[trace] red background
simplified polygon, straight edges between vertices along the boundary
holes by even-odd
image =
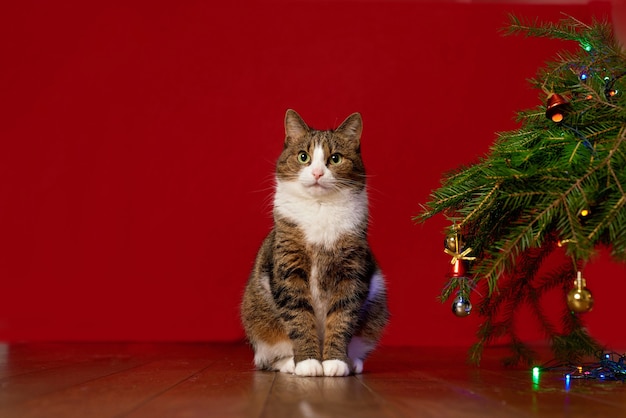
[[[237,306],[258,246],[270,227],[273,164],[282,147],[284,111],[294,107],[312,127],[332,128],[353,112],[360,111],[364,117],[363,154],[371,179],[371,243],[388,279],[392,322],[383,342],[392,345],[470,345],[480,318],[475,315],[460,320],[435,299],[445,281],[449,258],[443,252],[442,217],[418,226],[411,221],[445,172],[486,153],[497,132],[515,128],[514,112],[540,104],[545,98],[525,81],[567,44],[551,40],[501,36],[509,12],[546,21],[560,19],[564,11],[584,21],[610,17],[610,3],[599,1],[582,4],[537,5],[510,2],[338,1],[196,1],[164,2],[109,1],[9,2],[0,11],[0,340],[232,340],[242,338]],[[621,284],[626,270],[602,255],[584,271],[597,305],[586,317],[590,332],[606,344],[626,346],[626,338],[615,331],[621,313]],[[532,317],[523,315],[520,324],[529,339],[538,339]]]

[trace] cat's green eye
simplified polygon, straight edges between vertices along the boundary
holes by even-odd
[[[343,157],[339,154],[332,154],[329,159],[330,164],[332,165],[336,165],[341,163],[343,159]]]
[[[304,151],[302,151],[298,153],[298,160],[301,164],[305,164],[309,163],[311,159],[310,155],[306,152]]]

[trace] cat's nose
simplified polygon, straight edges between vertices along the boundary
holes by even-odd
[[[314,175],[315,180],[319,180],[324,174],[323,170],[319,169],[313,169],[312,172],[313,177]]]

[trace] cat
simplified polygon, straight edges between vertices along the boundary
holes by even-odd
[[[309,127],[295,111],[286,111],[284,148],[276,164],[273,213],[274,227],[262,243],[246,286],[241,307],[242,322],[248,339],[254,350],[254,363],[258,369],[290,373],[301,376],[344,376],[362,373],[364,360],[379,342],[388,319],[386,287],[384,279],[367,241],[368,207],[365,171],[360,152],[362,121],[360,113],[351,114],[336,130],[317,130]]]

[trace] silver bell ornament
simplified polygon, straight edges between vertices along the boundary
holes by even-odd
[[[452,304],[452,312],[458,317],[465,317],[471,314],[472,305],[469,299],[460,294],[458,294],[454,300]]]

